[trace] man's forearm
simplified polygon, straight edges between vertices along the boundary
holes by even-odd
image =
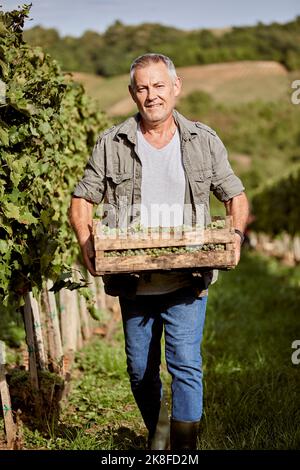
[[[249,215],[249,205],[247,197],[244,192],[234,197],[229,201],[225,203],[227,215],[232,215],[233,219],[233,224],[234,228],[240,230],[243,234],[246,228]]]
[[[235,262],[236,266],[239,263],[241,250],[242,235],[245,231],[249,215],[249,205],[248,200],[244,192],[229,200],[229,201],[225,203],[226,211],[227,215],[231,215],[233,219],[233,228],[241,232],[241,235],[237,232],[235,235]]]
[[[70,222],[76,234],[79,243],[81,247],[83,247],[92,234],[93,203],[90,202],[82,198],[73,197],[71,203],[69,211],[69,216]]]

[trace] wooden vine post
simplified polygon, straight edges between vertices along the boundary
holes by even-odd
[[[91,332],[89,318],[89,313],[87,307],[85,298],[79,293],[78,292],[79,316],[79,320],[81,327],[82,336],[83,340],[88,340],[91,336]],[[79,267],[75,266],[74,269],[75,273],[74,277],[76,282],[79,282],[80,278],[79,273]]]
[[[7,441],[7,445],[8,449],[12,450],[15,446],[16,436],[16,427],[13,418],[10,395],[8,385],[6,380],[5,369],[6,360],[5,355],[5,346],[4,342],[0,341],[0,390],[5,429]]]
[[[26,341],[28,349],[29,355],[29,370],[31,385],[34,393],[38,394],[39,388],[39,383],[37,369],[37,357],[36,352],[37,352],[35,344],[34,331],[34,327],[32,311],[31,302],[31,297],[29,293],[25,297],[24,316],[26,336]]]
[[[63,289],[59,291],[60,300],[61,322],[62,338],[63,350],[64,354],[74,353],[77,349],[77,315],[74,314],[74,297],[71,291],[67,289]]]
[[[44,290],[44,305],[46,310],[46,314],[48,329],[49,343],[51,354],[51,359],[53,371],[62,374],[63,351],[60,327],[57,307],[55,295],[50,289],[51,289],[53,285],[52,281],[48,280],[47,283],[47,289]]]
[[[44,325],[42,324],[42,320],[40,312],[40,307],[38,302],[30,291],[29,296],[33,319],[33,324],[35,339],[37,358],[40,370],[45,370],[47,366],[47,359],[45,351],[44,341],[43,330]]]

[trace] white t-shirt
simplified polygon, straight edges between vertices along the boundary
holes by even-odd
[[[154,147],[146,140],[138,126],[137,137],[137,152],[142,164],[141,205],[141,224],[145,227],[170,227],[181,226],[183,223],[183,218],[186,182],[182,160],[179,132],[177,130],[168,144],[162,148],[158,149]],[[174,272],[169,273],[150,273],[141,276],[137,288],[137,295],[163,294],[174,291],[190,284],[190,277],[187,273]]]

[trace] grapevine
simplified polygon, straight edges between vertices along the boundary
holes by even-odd
[[[0,11],[0,78],[5,85],[6,93],[0,104],[0,255],[0,303],[5,306],[22,303],[22,294],[31,289],[35,292],[40,290],[46,278],[56,279],[65,267],[69,267],[78,254],[77,243],[68,222],[67,212],[72,192],[83,171],[85,164],[100,131],[109,125],[106,118],[89,102],[81,85],[72,81],[71,77],[64,75],[56,62],[40,48],[34,48],[25,43],[22,36],[22,28],[30,8],[24,5],[23,9],[6,13]]]

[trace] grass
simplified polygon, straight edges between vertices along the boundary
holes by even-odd
[[[292,345],[293,340],[300,337],[299,316],[300,284],[300,270],[281,266],[275,261],[252,254],[247,254],[237,270],[227,273],[221,273],[221,278],[210,292],[205,338],[203,346],[205,370],[205,390],[206,402],[200,442],[200,449],[295,449],[300,447],[300,425],[299,369],[291,363]]]
[[[72,392],[69,398],[67,407],[63,411],[58,423],[49,423],[47,431],[41,432],[24,428],[25,445],[27,449],[46,449],[90,450],[135,449],[144,448],[146,435],[133,399],[131,393],[126,371],[122,334],[120,330],[112,342],[108,343],[104,340],[95,339],[81,351],[77,355],[74,374],[77,378],[74,381]]]
[[[276,261],[245,250],[240,266],[235,271],[221,272],[218,282],[210,289],[203,348],[204,376],[204,411],[198,442],[199,449],[296,449],[300,447],[300,411],[299,380],[300,366],[293,365],[291,361],[292,350],[291,345],[294,340],[300,338],[299,315],[300,285],[300,268],[284,267]],[[24,447],[28,449],[56,449],[82,450],[86,449],[121,450],[145,448],[146,432],[131,394],[126,369],[123,336],[121,326],[111,342],[96,338],[77,355],[73,386],[68,403],[61,415],[58,423],[48,423],[48,428],[42,432],[24,425]],[[163,381],[170,383],[163,363]]]

